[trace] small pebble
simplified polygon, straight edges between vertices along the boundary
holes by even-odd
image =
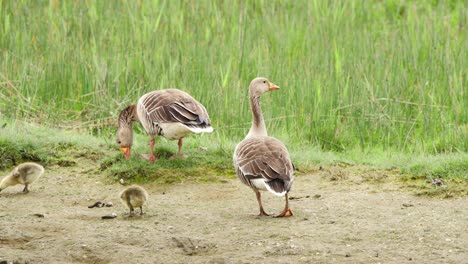
[[[36,213],[37,214],[32,214],[35,216],[40,218],[44,218],[44,214]]]
[[[117,214],[115,213],[110,213],[112,214],[102,216],[101,218],[104,219],[113,219],[117,217]]]
[[[345,257],[351,257],[351,254],[350,253],[346,253]]]

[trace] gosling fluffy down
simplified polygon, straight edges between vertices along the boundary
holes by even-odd
[[[130,209],[130,216],[134,216],[134,208],[140,208],[140,215],[142,215],[143,211],[142,207],[148,198],[148,194],[145,189],[140,186],[135,185],[131,185],[133,186],[128,187],[121,192],[120,194],[120,198],[123,205]]]
[[[31,183],[37,180],[45,172],[44,168],[40,165],[36,163],[31,162],[27,162],[19,165],[13,169],[11,173],[4,177],[0,183],[0,191],[10,186],[13,186],[19,184],[24,184],[25,186],[22,193],[29,193],[28,187]]]

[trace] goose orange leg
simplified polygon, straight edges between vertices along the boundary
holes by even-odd
[[[278,215],[275,217],[288,217],[293,215],[292,211],[289,209],[288,200],[288,193],[286,193],[285,196],[285,207],[283,211]]]
[[[154,155],[154,151],[155,139],[154,137],[151,137],[150,142],[150,149],[149,160],[153,162],[157,160],[158,158]]]
[[[148,154],[140,154],[141,157],[145,159],[151,161],[149,162],[154,162],[158,160],[158,159],[154,154],[154,150],[155,140],[154,136],[151,136],[150,141],[150,153]]]
[[[259,212],[258,216],[268,216],[270,215],[266,213],[263,208],[261,200],[261,193],[259,191],[255,191],[257,200],[259,205],[260,213]]]
[[[172,155],[169,159],[178,158],[187,158],[188,156],[186,155],[181,153],[181,151],[183,143],[183,139],[181,137],[178,141],[178,150],[177,154]]]

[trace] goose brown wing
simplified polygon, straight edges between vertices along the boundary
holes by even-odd
[[[210,122],[208,114],[204,106],[188,94],[182,91],[175,89],[169,89],[165,90],[155,91],[145,95],[141,103],[146,111],[149,118],[154,122],[177,122],[185,125],[197,127],[206,127],[210,126]]]
[[[236,166],[237,173],[242,182],[252,187],[250,180],[258,178],[263,178],[267,184],[269,184],[272,189],[278,192],[289,191],[293,180],[293,174],[294,170],[287,149],[281,141],[271,137],[256,137],[252,138],[248,138],[241,142],[237,148],[234,161]]]

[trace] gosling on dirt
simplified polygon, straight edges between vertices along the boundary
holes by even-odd
[[[11,173],[4,177],[0,183],[0,191],[8,187],[13,186],[19,184],[24,184],[25,186],[22,193],[28,193],[29,191],[28,187],[31,183],[35,181],[40,177],[41,177],[45,170],[42,166],[36,163],[31,162],[27,162],[19,165],[13,169]]]
[[[148,194],[144,188],[140,186],[134,185],[129,187],[128,187],[121,192],[120,194],[120,198],[123,205],[124,205],[131,210],[130,211],[129,215],[132,216],[134,215],[134,209],[139,207],[140,209],[140,215],[143,215],[143,211],[142,207],[145,202],[146,202],[148,198]]]

